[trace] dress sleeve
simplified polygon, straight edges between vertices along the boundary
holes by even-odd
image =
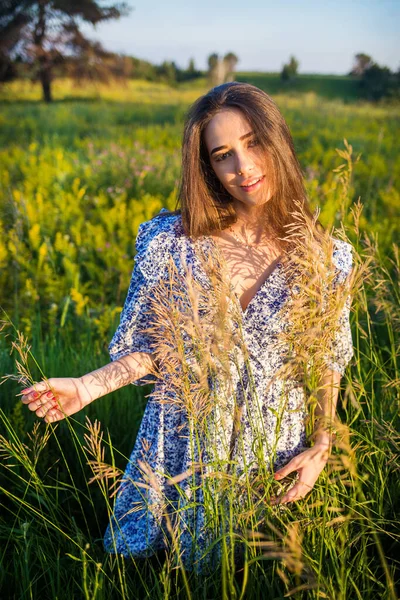
[[[121,313],[119,326],[115,332],[108,347],[109,352],[112,362],[132,352],[152,353],[154,349],[150,335],[146,330],[152,322],[152,311],[150,302],[151,296],[151,282],[142,267],[149,262],[156,271],[159,258],[159,253],[156,246],[150,244],[151,239],[157,234],[157,222],[148,221],[140,224],[135,245],[136,250],[134,266],[126,299]],[[153,375],[149,374],[131,383],[138,386],[156,382]]]
[[[351,244],[340,240],[336,239],[333,254],[333,260],[335,271],[333,282],[333,288],[337,293],[339,285],[345,299],[343,306],[339,314],[337,323],[329,352],[326,356],[326,366],[330,369],[339,372],[342,377],[347,366],[354,354],[353,344],[350,323],[350,312],[352,300],[350,286],[350,275],[352,270],[353,260],[353,250]]]

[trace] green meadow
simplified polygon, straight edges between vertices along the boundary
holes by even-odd
[[[274,551],[250,547],[244,570],[238,575],[226,559],[205,579],[156,558],[128,560],[104,553],[102,539],[113,503],[111,482],[93,479],[93,460],[101,460],[86,436],[104,447],[106,463],[123,470],[131,452],[151,387],[128,386],[100,399],[70,418],[48,426],[28,410],[16,396],[25,385],[45,377],[78,377],[109,362],[107,348],[118,323],[132,272],[138,226],[165,207],[174,210],[180,167],[180,147],[184,114],[191,102],[208,89],[204,80],[174,88],[138,80],[108,87],[100,85],[73,86],[70,81],[55,81],[53,105],[42,103],[39,86],[19,81],[0,87],[0,301],[3,325],[0,340],[1,401],[0,408],[0,591],[2,598],[102,599],[111,598],[317,598],[370,600],[397,598],[400,500],[399,371],[399,319],[400,107],[358,103],[352,80],[345,78],[301,78],[289,94],[276,75],[238,73],[238,80],[254,83],[272,95],[290,127],[304,174],[311,205],[325,226],[342,229],[355,248],[359,282],[354,298],[351,319],[355,354],[342,380],[338,414],[349,430],[345,441],[334,448],[332,464],[322,473],[312,492],[281,515],[271,508],[268,520],[274,528],[261,523],[259,530],[273,545]],[[103,438],[92,428],[97,419]]]
[[[322,98],[330,100],[334,99],[341,100],[346,103],[353,103],[360,100],[358,86],[358,82],[354,77],[338,75],[314,75],[298,74],[294,80],[287,82],[282,81],[280,73],[270,73],[250,72],[242,73],[238,72],[236,77],[238,81],[251,83],[264,90],[271,95],[283,94],[295,96],[299,94],[309,93],[313,93]]]

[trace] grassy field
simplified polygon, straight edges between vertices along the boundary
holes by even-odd
[[[361,100],[358,85],[359,82],[353,77],[348,76],[326,75],[300,74],[293,80],[289,82],[282,81],[279,73],[238,72],[236,76],[236,80],[251,83],[264,90],[269,94],[274,96],[278,94],[293,95],[308,93],[313,93],[322,98],[330,100],[337,99],[342,100],[346,103],[353,103]]]
[[[67,81],[56,81],[52,106],[41,103],[39,87],[24,83],[9,84],[0,90],[0,305],[16,327],[6,326],[0,339],[1,375],[15,374],[2,380],[0,415],[0,537],[1,541],[0,592],[3,598],[261,598],[283,598],[292,591],[295,598],[370,599],[396,597],[399,536],[399,324],[398,255],[400,196],[399,108],[346,102],[355,95],[349,82],[342,80],[338,100],[326,91],[335,79],[316,85],[299,83],[297,94],[286,94],[277,79],[259,74],[238,74],[271,93],[289,124],[304,172],[312,209],[319,207],[321,221],[327,226],[342,226],[357,252],[357,265],[369,264],[353,302],[352,325],[355,355],[343,379],[339,415],[349,429],[350,445],[334,448],[335,456],[345,456],[340,473],[333,465],[322,474],[311,494],[282,515],[271,511],[269,519],[279,533],[273,534],[275,556],[262,553],[250,560],[241,581],[226,562],[200,584],[196,575],[158,565],[156,559],[127,561],[103,553],[102,538],[112,505],[106,483],[88,483],[93,474],[85,437],[96,418],[101,423],[107,460],[123,470],[129,457],[150,389],[128,386],[91,404],[87,409],[53,427],[40,422],[18,401],[18,359],[34,382],[46,377],[79,376],[109,362],[107,347],[118,322],[133,267],[134,243],[139,224],[164,207],[175,208],[183,117],[188,105],[207,89],[204,81],[174,89],[163,85],[134,81],[123,87],[88,86],[75,88]]]

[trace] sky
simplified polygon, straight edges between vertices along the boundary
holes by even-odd
[[[379,64],[397,70],[400,66],[400,0],[196,0],[128,0],[127,4],[132,8],[129,16],[92,27],[85,24],[82,29],[89,38],[100,40],[106,49],[127,54],[159,64],[165,60],[174,61],[182,68],[186,68],[191,57],[198,69],[206,69],[207,57],[214,52],[222,56],[228,52],[233,52],[239,57],[236,71],[280,71],[292,54],[299,62],[299,73],[347,74],[353,65],[355,54],[362,52],[368,54]]]

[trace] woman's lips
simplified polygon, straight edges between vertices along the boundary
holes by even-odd
[[[261,176],[261,178],[252,185],[247,186],[241,185],[241,189],[247,193],[252,192],[260,188],[264,180],[265,176]]]

